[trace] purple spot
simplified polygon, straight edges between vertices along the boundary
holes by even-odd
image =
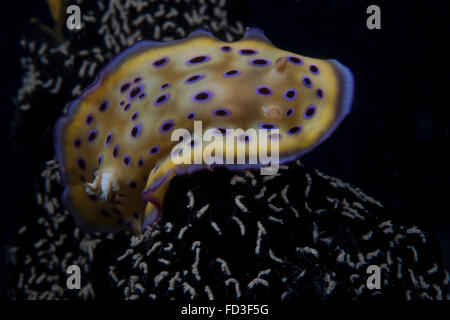
[[[76,138],[74,141],[74,145],[77,149],[78,148],[81,146],[82,142],[80,138]]]
[[[124,155],[122,159],[123,162],[125,166],[128,166],[130,164],[131,160],[130,156],[128,155]]]
[[[161,123],[159,130],[163,133],[166,133],[172,130],[174,126],[174,122],[171,120],[167,120]]]
[[[103,155],[100,155],[98,158],[98,164],[100,167],[103,159]]]
[[[254,59],[249,62],[251,65],[260,66],[267,66],[271,64],[270,60],[266,59],[258,58],[259,59]]]
[[[91,142],[95,140],[97,136],[97,130],[95,129],[91,131],[88,135],[88,141]]]
[[[227,116],[231,114],[231,111],[225,108],[218,108],[214,110],[213,111],[213,115],[218,116]]]
[[[309,77],[305,76],[303,78],[303,84],[307,87],[309,88],[312,87],[312,81]]]
[[[206,55],[202,55],[200,56],[194,57],[187,61],[186,64],[190,65],[195,64],[202,63],[207,61],[210,60],[210,57]]]
[[[165,57],[158,59],[153,62],[153,66],[158,68],[163,66],[167,64],[169,60],[169,58],[168,57]]]
[[[163,104],[168,101],[169,97],[170,99],[170,94],[168,93],[164,93],[166,94],[161,95],[155,99],[154,104],[155,107],[159,106]]]
[[[143,90],[144,86],[142,83],[141,85],[135,86],[130,92],[128,96],[129,99],[132,100],[136,98],[141,92]]]
[[[200,80],[206,76],[202,74],[196,74],[192,76],[185,80],[186,85],[187,84],[194,83]]]
[[[153,146],[153,147],[149,149],[149,153],[151,154],[155,154],[159,152],[160,148],[159,146]]]
[[[124,105],[125,101],[122,100],[120,103],[121,106]]]
[[[250,139],[250,136],[246,134],[241,134],[243,135],[240,135],[238,139],[239,139],[239,141],[243,142],[248,143]]]
[[[222,46],[221,49],[222,51],[226,52],[230,52],[232,50],[231,46],[225,45],[226,46]]]
[[[79,158],[77,160],[78,167],[83,170],[87,169],[86,168],[86,164],[84,160],[85,159]]]
[[[293,108],[289,108],[286,112],[286,117],[291,117],[294,112],[294,109]]]
[[[285,91],[284,96],[285,99],[291,101],[296,99],[297,95],[297,90],[295,89],[289,89]]]
[[[163,84],[160,86],[161,91],[162,90],[165,89],[170,86],[170,82],[168,82]]]
[[[105,217],[109,217],[111,216],[109,212],[103,209],[101,209],[100,212],[101,215]]]
[[[301,65],[303,64],[303,60],[301,58],[293,56],[289,56],[288,59],[292,64],[297,65]]]
[[[145,91],[144,93],[141,93],[138,98],[139,98],[139,100],[143,99],[146,95]]]
[[[112,133],[109,133],[106,138],[106,145],[109,145],[112,139],[113,135]]]
[[[302,127],[300,126],[297,126],[293,127],[288,130],[288,134],[290,135],[294,135],[300,133],[302,129]]]
[[[312,64],[312,66],[311,64],[309,68],[311,72],[311,73],[316,74],[318,74],[320,72],[318,67],[317,66]]]
[[[256,92],[261,95],[265,96],[269,96],[272,94],[272,90],[269,87],[265,86],[260,86],[256,88]]]
[[[131,121],[135,121],[138,117],[138,112],[134,112],[136,113],[132,113],[134,114],[130,117]]]
[[[304,114],[304,118],[306,119],[310,119],[315,115],[316,111],[316,106],[314,105],[309,105],[306,109]]]
[[[191,148],[194,148],[197,144],[195,140],[191,140],[190,143],[189,142]]]
[[[133,189],[137,187],[137,184],[135,180],[133,180],[129,183],[129,187]]]
[[[139,163],[138,161],[138,166],[141,167],[144,165],[145,159],[144,158],[140,158]]]
[[[124,112],[128,111],[128,110],[131,106],[131,105],[129,102],[123,109]]]
[[[318,98],[322,98],[323,96],[323,91],[320,87],[318,90],[317,88],[316,94]]]
[[[278,133],[272,133],[269,135],[269,139],[274,140],[279,140],[281,139],[281,135]]]
[[[257,54],[257,51],[252,49],[241,49],[240,51],[239,49],[239,54],[244,55],[252,55]]]
[[[133,138],[137,138],[140,134],[141,130],[141,125],[139,124],[133,126],[130,133]]]
[[[121,86],[120,90],[122,93],[129,89],[129,87],[132,85],[128,82],[126,83],[125,83]]]
[[[104,112],[108,107],[109,106],[109,102],[110,101],[106,100],[102,102],[99,107],[100,112]]]
[[[143,79],[140,77],[138,77],[134,79],[134,83],[137,83],[141,81]]]
[[[94,118],[93,117],[90,113],[86,118],[86,124],[88,125],[92,123]]]
[[[238,70],[229,70],[225,72],[224,71],[223,76],[228,77],[233,77],[239,75],[241,72]]]
[[[259,128],[264,129],[273,129],[277,128],[277,126],[273,124],[267,123],[261,123],[259,126]]]
[[[195,117],[195,113],[192,112],[186,115],[186,119],[191,120],[193,120]]]
[[[222,127],[218,127],[217,129],[216,127],[215,134],[217,135],[224,136],[228,134],[229,132],[230,131],[226,128]]]
[[[116,158],[117,158],[119,150],[119,146],[120,145],[116,144],[113,150],[113,157]]]
[[[194,101],[197,102],[203,102],[207,101],[211,99],[213,95],[212,91],[208,91],[210,90],[206,91],[201,91],[195,94],[193,98]]]

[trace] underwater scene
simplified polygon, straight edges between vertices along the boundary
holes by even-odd
[[[308,301],[449,301],[450,239],[449,206],[450,178],[450,123],[445,96],[449,83],[448,53],[441,47],[449,36],[449,3],[428,1],[198,0],[18,0],[2,12],[3,69],[2,88],[2,150],[0,172],[4,189],[0,275],[1,297],[8,300],[106,300],[179,301],[178,315],[249,314],[268,315],[271,303]],[[194,307],[210,301],[235,304],[220,309]]]

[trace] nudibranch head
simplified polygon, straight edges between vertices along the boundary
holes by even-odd
[[[277,129],[278,133],[268,136],[273,141],[279,141],[280,162],[293,160],[316,146],[329,136],[349,112],[353,95],[353,78],[351,72],[336,60],[322,60],[303,56],[278,49],[258,29],[249,29],[242,40],[231,43],[224,43],[205,31],[196,31],[186,39],[165,43],[146,41],[138,42],[111,61],[99,74],[95,82],[83,91],[78,99],[70,103],[67,113],[57,121],[54,135],[57,160],[61,165],[64,190],[63,199],[65,206],[73,215],[79,226],[88,231],[113,232],[128,229],[138,233],[159,218],[165,193],[173,176],[213,167],[209,164],[176,165],[171,156],[178,141],[171,141],[171,135],[176,129],[183,128],[192,134],[196,120],[202,121],[203,129],[214,129],[216,135],[228,135],[231,129]],[[252,136],[241,134],[237,141],[249,146],[252,142]],[[252,167],[245,165],[222,165],[237,170]],[[198,150],[202,141],[191,141],[191,150]],[[187,157],[180,150],[175,157]]]

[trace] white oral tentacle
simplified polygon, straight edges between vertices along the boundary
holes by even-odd
[[[91,183],[85,183],[85,192],[89,195],[95,195],[99,196],[102,201],[108,201],[113,198],[114,198],[114,194],[120,190],[120,186],[114,176],[112,172],[104,172],[96,174],[94,181]]]

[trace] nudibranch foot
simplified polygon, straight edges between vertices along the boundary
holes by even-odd
[[[117,56],[100,72],[95,82],[85,89],[78,99],[70,103],[67,113],[58,120],[54,134],[57,161],[61,164],[61,175],[64,186],[63,203],[82,229],[89,232],[113,232],[130,229],[135,235],[160,218],[165,195],[173,177],[220,166],[232,170],[240,170],[263,167],[268,164],[263,161],[256,163],[247,161],[260,153],[267,145],[247,132],[277,129],[278,133],[269,136],[268,153],[278,153],[280,164],[298,158],[318,145],[333,132],[349,112],[353,95],[353,76],[347,68],[335,60],[324,60],[303,56],[276,48],[259,29],[248,29],[242,39],[231,43],[220,41],[207,31],[198,30],[184,39],[165,43],[141,40]],[[213,155],[212,148],[204,139],[208,130],[214,131],[214,135],[229,138],[229,132],[241,131],[236,139],[238,146],[229,150],[245,150],[245,164],[233,161],[204,162],[195,162],[185,150],[206,154]],[[193,138],[189,146],[179,151],[177,142],[171,138],[178,128]],[[195,136],[198,123],[202,126],[203,139]]]

